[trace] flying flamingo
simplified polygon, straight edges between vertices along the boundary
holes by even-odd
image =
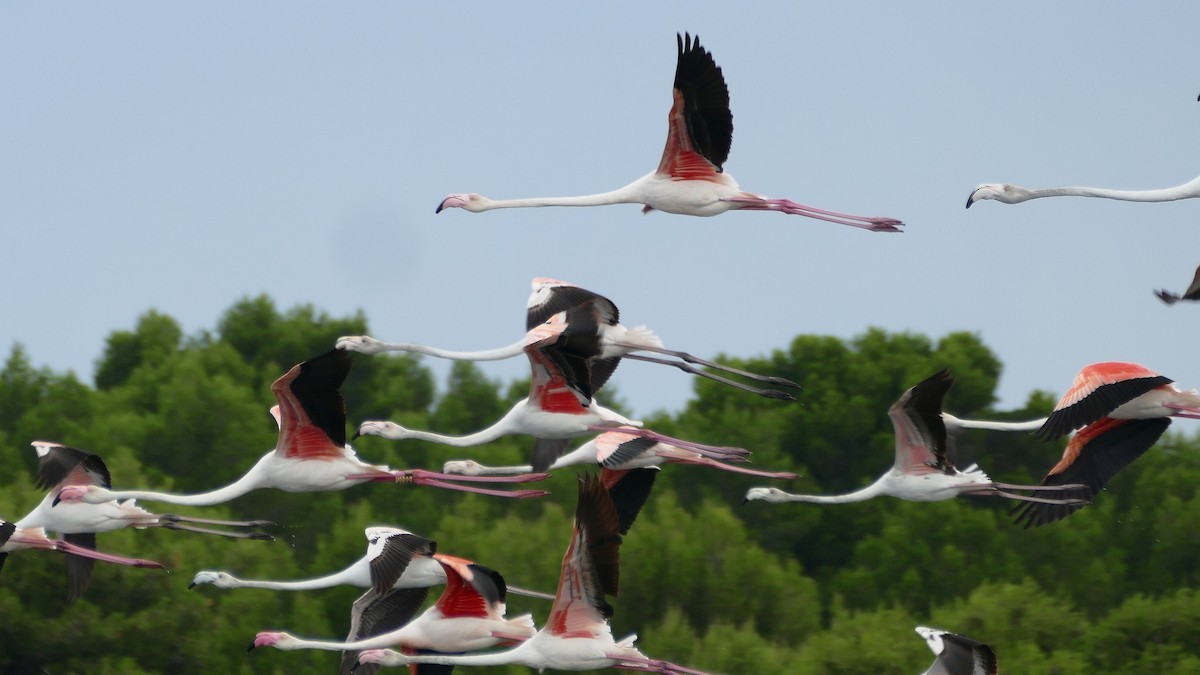
[[[1056,522],[1086,505],[1116,473],[1143,454],[1155,444],[1171,423],[1169,415],[1138,419],[1118,419],[1103,417],[1077,431],[1070,439],[1060,461],[1048,473],[1041,483],[1048,488],[1033,491],[1034,497],[1049,490],[1077,500],[1073,503],[1055,504],[1051,502],[1028,503],[1020,504],[1012,509],[1016,524],[1024,524],[1026,529]],[[1075,486],[1064,490],[1067,483]]]
[[[666,365],[766,397],[794,401],[793,395],[778,390],[753,387],[700,369],[697,365],[784,387],[799,388],[797,384],[784,378],[757,374],[700,358],[688,353],[665,348],[661,339],[645,326],[628,328],[619,323],[619,310],[613,302],[605,297],[567,282],[548,278],[535,278],[532,282],[532,292],[527,303],[527,330],[532,329],[559,312],[573,310],[583,320],[579,325],[571,326],[572,338],[580,352],[588,354],[592,367],[592,383],[595,390],[603,386],[622,358]],[[500,348],[480,351],[452,351],[417,344],[384,342],[368,336],[343,336],[335,343],[335,348],[369,354],[391,351],[413,352],[441,358],[476,361],[507,359],[523,354],[526,347],[525,339]],[[679,361],[633,353],[639,351],[647,351],[671,357]]]
[[[647,657],[635,647],[636,634],[614,641],[608,620],[614,611],[605,596],[617,594],[619,583],[619,550],[623,520],[620,513],[629,509],[613,501],[631,499],[645,501],[650,486],[626,493],[617,491],[623,481],[621,474],[611,473],[605,479],[618,482],[607,490],[602,479],[589,475],[580,477],[579,498],[571,540],[563,559],[558,591],[546,626],[531,638],[509,651],[459,656],[402,654],[391,650],[368,650],[359,654],[359,662],[392,666],[419,663],[479,666],[517,664],[540,670],[589,670],[612,667],[649,672],[701,675],[700,671]]]
[[[1039,189],[1030,189],[1007,183],[992,183],[980,184],[973,190],[966,203],[966,208],[980,200],[994,200],[1007,204],[1015,204],[1038,198],[1064,196],[1094,197],[1125,201],[1142,202],[1163,202],[1196,197],[1200,196],[1200,176],[1186,183],[1172,188],[1144,190],[1122,190],[1088,187],[1066,187]]]
[[[1172,305],[1181,300],[1186,300],[1193,301],[1200,300],[1200,267],[1198,267],[1191,283],[1182,295],[1177,294],[1164,290],[1155,291],[1155,295],[1161,299],[1166,305]]]
[[[795,473],[761,471],[718,461],[688,450],[647,438],[640,437],[626,429],[616,429],[602,434],[555,460],[546,470],[551,471],[569,466],[587,464],[598,464],[606,469],[617,470],[658,466],[668,463],[707,466],[721,470],[768,478],[791,480],[797,478]],[[471,460],[454,460],[444,463],[443,472],[448,474],[478,476],[483,475],[510,475],[526,473],[533,469],[528,465],[520,466],[490,467]]]
[[[1106,416],[1115,419],[1144,419],[1162,417],[1200,418],[1200,394],[1195,391],[1181,391],[1172,385],[1173,380],[1157,373],[1139,364],[1126,362],[1103,362],[1085,366],[1077,375],[1071,387],[1062,397],[1045,423],[1034,435],[1045,440],[1053,440]]]
[[[220,589],[253,588],[292,591],[299,591],[348,585],[374,589],[381,594],[389,589],[425,588],[446,583],[446,574],[442,566],[430,556],[436,552],[436,542],[399,528],[375,526],[364,529],[369,548],[364,556],[340,571],[316,578],[292,581],[248,580],[239,578],[224,571],[204,570],[197,572],[188,588],[203,584],[211,584]],[[553,596],[508,586],[511,593],[549,599]]]
[[[371,589],[356,601],[353,608],[351,637],[345,642],[301,639],[284,632],[259,632],[249,648],[270,646],[283,650],[312,649],[347,652],[342,663],[354,663],[354,652],[398,645],[409,650],[421,649],[442,652],[464,652],[489,648],[504,642],[519,642],[531,638],[536,631],[531,614],[527,614],[511,619],[505,619],[506,589],[503,578],[498,572],[464,559],[434,553],[431,557],[445,569],[446,587],[436,603],[415,619],[410,619],[423,602],[428,589],[385,590]],[[380,631],[376,624],[384,617],[393,628]]]
[[[43,528],[19,528],[13,523],[0,519],[0,567],[1,569],[9,553],[17,550],[30,549],[51,550],[67,554],[68,594],[68,601],[76,600],[86,589],[91,577],[94,560],[110,563],[143,568],[162,569],[163,565],[157,561],[124,557],[100,552],[93,549],[77,545],[65,540],[51,539],[47,537]]]
[[[95,548],[95,534],[129,527],[142,528],[156,527],[238,538],[273,540],[271,535],[260,532],[235,532],[198,527],[192,523],[237,527],[259,527],[275,525],[268,521],[234,521],[206,519],[165,514],[157,515],[137,506],[133,500],[107,502],[100,504],[90,504],[71,498],[60,500],[60,495],[67,487],[93,485],[108,488],[111,484],[110,472],[99,455],[53,442],[33,441],[33,446],[39,458],[39,471],[36,479],[38,487],[49,489],[42,501],[28,514],[16,523],[17,527],[30,528],[39,527],[61,534],[71,543],[89,548]]]
[[[544,479],[544,474],[513,477],[457,477],[421,470],[393,470],[385,466],[368,464],[359,459],[345,439],[345,404],[339,389],[351,369],[350,353],[336,349],[296,365],[273,383],[272,390],[278,402],[277,417],[279,432],[276,448],[262,457],[245,475],[230,485],[205,493],[185,495],[148,491],[113,491],[97,485],[69,486],[60,491],[60,499],[79,499],[94,504],[117,499],[132,498],[195,506],[223,503],[256,489],[272,487],[291,492],[306,492],[339,490],[370,481],[410,483],[498,496],[521,498],[543,496],[546,492],[533,490],[499,491],[447,483],[444,479],[468,481],[521,482]]]
[[[1054,488],[996,483],[974,465],[963,471],[958,470],[947,456],[946,430],[941,413],[942,400],[954,381],[947,370],[942,370],[907,391],[888,409],[896,437],[894,467],[870,486],[848,494],[829,496],[789,494],[775,488],[750,488],[744,501],[763,500],[772,503],[794,502],[837,503],[857,502],[885,495],[912,501],[940,501],[966,494],[999,496],[1021,501],[1073,505],[1087,503],[1079,499],[1052,499],[1015,494],[1007,490],[1036,490],[1041,491],[1080,489],[1082,485],[1058,486]]]
[[[517,403],[498,421],[486,429],[464,436],[448,436],[431,432],[407,429],[393,422],[371,420],[361,423],[355,435],[375,435],[395,440],[416,439],[460,447],[480,445],[510,434],[528,434],[536,439],[531,463],[535,471],[543,472],[564,452],[569,438],[595,431],[606,431],[616,427],[641,427],[641,422],[634,421],[595,403],[592,397],[594,389],[588,358],[577,351],[568,327],[579,326],[581,319],[569,310],[556,313],[527,333],[525,352],[530,360],[532,373],[529,396]],[[706,457],[739,460],[749,454],[745,449],[715,447],[671,438],[646,429],[631,429],[626,432],[692,450]],[[475,480],[507,480],[501,476],[487,477],[479,476]]]
[[[966,636],[928,627],[918,626],[915,630],[925,641],[936,657],[934,662],[923,675],[998,675],[997,656],[991,647]]]
[[[473,193],[448,195],[438,206],[437,213],[447,208],[463,208],[474,213],[501,208],[559,206],[594,206],[631,203],[643,204],[643,212],[655,210],[684,215],[713,216],[734,209],[777,211],[882,232],[899,232],[903,223],[892,218],[864,217],[822,210],[785,199],[773,199],[743,191],[722,167],[729,154],[733,130],[728,91],[721,70],[695,37],[677,35],[678,54],[673,93],[673,104],[668,117],[668,136],[660,163],[656,170],[626,186],[610,192],[576,197],[494,200]]]

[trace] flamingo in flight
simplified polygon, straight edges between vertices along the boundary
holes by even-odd
[[[906,391],[889,409],[895,435],[895,462],[893,468],[868,487],[848,494],[830,496],[789,494],[775,488],[750,488],[744,501],[762,500],[772,503],[795,502],[828,503],[844,503],[862,501],[884,495],[912,501],[940,501],[966,494],[999,496],[1021,501],[1073,505],[1087,503],[1077,498],[1057,499],[1016,494],[1009,490],[1036,490],[1043,492],[1084,488],[1079,484],[1048,487],[1016,485],[994,482],[975,465],[962,472],[948,458],[946,428],[941,414],[942,400],[954,381],[948,370],[942,370]]]
[[[966,202],[966,209],[979,200],[993,200],[1008,204],[1015,204],[1039,198],[1065,196],[1096,197],[1123,201],[1144,202],[1161,202],[1200,197],[1200,176],[1186,183],[1171,188],[1143,190],[1123,190],[1088,187],[1065,187],[1038,189],[1031,189],[1008,183],[987,183],[976,186]]]
[[[1200,267],[1198,267],[1195,273],[1192,281],[1182,295],[1170,292],[1164,289],[1156,291],[1155,295],[1167,305],[1172,305],[1181,300],[1186,300],[1193,301],[1200,300]]]
[[[635,203],[643,205],[643,212],[654,210],[693,216],[715,216],[734,209],[773,211],[802,216],[879,232],[899,232],[903,222],[890,218],[859,216],[823,210],[784,199],[773,199],[743,191],[722,168],[730,152],[733,129],[728,90],[722,72],[709,52],[699,45],[699,37],[677,36],[678,53],[673,93],[673,104],[668,117],[668,136],[661,160],[656,170],[621,188],[605,193],[574,197],[492,200],[475,193],[449,195],[437,206],[436,213],[448,208],[462,208],[473,213],[502,208],[562,206],[594,206]]]
[[[699,671],[648,657],[635,647],[636,634],[614,641],[609,623],[613,610],[605,596],[617,594],[619,583],[619,546],[632,516],[648,496],[652,482],[639,480],[635,489],[624,489],[626,480],[652,470],[642,469],[627,473],[611,472],[602,477],[580,476],[579,499],[570,543],[564,556],[556,597],[545,627],[528,640],[509,651],[458,656],[401,654],[392,650],[366,650],[359,655],[359,662],[392,666],[423,663],[482,666],[516,664],[540,670],[591,670],[611,667],[648,672],[702,675]]]
[[[81,596],[89,583],[94,561],[98,560],[104,562],[141,568],[162,569],[163,564],[151,560],[131,558],[101,552],[66,541],[47,537],[44,528],[21,528],[10,522],[0,518],[0,570],[11,552],[24,549],[52,550],[67,554],[68,601],[74,600]]]
[[[237,521],[206,519],[165,514],[157,515],[137,506],[133,500],[89,504],[78,499],[59,500],[60,495],[67,487],[93,485],[108,488],[111,484],[110,472],[99,455],[53,442],[33,441],[33,446],[39,458],[39,467],[36,481],[39,488],[50,488],[42,501],[28,514],[16,523],[17,527],[31,528],[40,527],[63,535],[65,539],[77,545],[95,548],[95,533],[112,531],[128,527],[143,528],[156,527],[238,538],[275,540],[270,534],[259,532],[239,532],[197,527],[201,524],[248,528],[270,526],[275,524],[265,520]]]
[[[1085,366],[1077,375],[1072,385],[1060,400],[1044,424],[1034,435],[1045,440],[1053,440],[1106,417],[1123,420],[1165,417],[1178,417],[1200,419],[1200,393],[1194,391],[1182,391],[1173,386],[1172,380],[1139,364],[1127,362],[1102,362]]]
[[[797,478],[796,473],[763,471],[718,461],[688,450],[650,439],[641,437],[623,428],[601,434],[555,460],[546,470],[551,471],[569,466],[587,464],[598,464],[604,468],[617,471],[645,467],[656,467],[667,463],[706,466],[716,469],[761,477],[788,480]],[[510,475],[526,473],[532,470],[531,466],[488,467],[473,460],[453,460],[445,463],[442,471],[448,474],[477,476],[482,475]]]
[[[703,359],[686,352],[667,349],[660,338],[644,326],[628,328],[619,323],[619,310],[613,302],[605,297],[568,282],[549,278],[534,278],[531,284],[532,292],[527,303],[526,331],[532,329],[559,312],[574,310],[584,320],[578,325],[571,326],[572,337],[581,351],[590,354],[593,388],[597,390],[606,382],[622,358],[666,365],[769,398],[795,400],[791,394],[775,389],[753,387],[700,369],[697,365],[774,385],[798,389],[800,385],[781,377],[761,375]],[[497,360],[515,357],[525,352],[526,340],[522,339],[507,346],[481,351],[455,351],[415,344],[386,342],[365,336],[340,336],[334,348],[370,354],[392,351],[413,352],[446,359],[478,361]],[[670,357],[676,360],[635,353],[639,351],[647,351]]]
[[[220,589],[253,588],[289,591],[300,591],[347,585],[374,589],[381,594],[388,589],[426,588],[446,583],[447,576],[443,566],[431,557],[436,551],[436,542],[401,528],[374,526],[364,529],[369,548],[364,556],[340,571],[316,578],[291,581],[252,580],[242,579],[223,571],[203,570],[196,573],[188,589],[204,584],[210,584]],[[549,595],[509,586],[508,592],[551,600]]]
[[[279,434],[276,448],[262,457],[246,474],[230,485],[205,493],[185,495],[148,491],[114,491],[98,485],[69,486],[60,491],[59,500],[79,499],[92,504],[118,499],[130,498],[198,506],[224,503],[256,489],[272,487],[290,492],[307,492],[341,490],[366,482],[403,482],[505,497],[543,497],[547,492],[533,490],[499,491],[445,482],[445,479],[468,481],[523,482],[544,479],[544,474],[513,477],[457,477],[421,470],[393,470],[385,466],[368,464],[360,460],[345,439],[345,403],[339,389],[351,369],[350,353],[335,349],[296,365],[273,383],[272,390],[278,402],[277,415]]]
[[[966,636],[946,631],[922,626],[918,626],[914,629],[924,640],[936,657],[934,663],[925,671],[923,675],[997,675],[998,669],[996,654],[991,647]]]
[[[673,438],[642,428],[642,424],[596,404],[592,397],[594,388],[588,356],[579,352],[571,331],[584,320],[576,314],[588,312],[586,308],[557,312],[527,333],[525,351],[531,363],[531,385],[528,397],[518,402],[500,420],[483,430],[463,436],[451,436],[425,431],[407,429],[391,421],[368,420],[359,425],[356,435],[375,435],[395,440],[416,439],[460,447],[481,445],[506,435],[525,434],[535,437],[532,466],[536,472],[544,472],[564,451],[571,437],[598,431],[607,431],[617,427],[632,427],[626,432],[695,451],[703,456],[737,461],[745,458],[750,452],[740,448],[715,447]],[[490,477],[478,476],[475,480],[505,480],[499,476]]]
[[[354,664],[360,650],[400,646],[407,650],[430,650],[440,652],[464,652],[489,648],[504,642],[520,642],[531,638],[536,631],[531,614],[527,614],[511,619],[505,619],[506,589],[503,577],[495,571],[467,560],[441,554],[432,554],[431,558],[445,569],[446,587],[436,603],[416,618],[412,618],[428,594],[428,588],[369,590],[353,604],[350,638],[344,642],[301,639],[284,632],[260,631],[248,648],[269,646],[282,650],[312,649],[343,651],[342,667]]]

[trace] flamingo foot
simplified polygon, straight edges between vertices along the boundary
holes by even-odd
[[[772,479],[793,480],[800,476],[791,472],[774,472],[747,468],[729,464],[705,457],[683,459],[671,459],[676,463],[705,466],[736,473]]]

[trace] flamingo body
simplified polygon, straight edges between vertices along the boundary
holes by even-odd
[[[1174,416],[1187,417],[1200,416],[1200,393],[1181,391],[1172,385],[1172,380],[1136,363],[1122,362],[1104,362],[1086,365],[1077,375],[1072,385],[1060,400],[1044,424],[1034,435],[1046,440],[1052,440],[1107,416],[1116,419],[1143,419]]]

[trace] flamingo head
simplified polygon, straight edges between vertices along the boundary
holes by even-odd
[[[264,631],[258,633],[253,641],[247,648],[247,652],[251,651],[257,647],[272,647],[283,650],[295,649],[297,641],[295,637],[285,632],[276,632]]]
[[[467,459],[469,460],[453,460],[445,462],[443,468],[443,473],[457,475],[478,476],[483,475],[483,466],[476,461]]]
[[[111,492],[102,487],[94,485],[69,485],[63,487],[53,501],[52,507],[62,502],[75,503],[101,504],[113,500]]]
[[[489,201],[487,198],[475,193],[459,193],[449,195],[441,202],[434,213],[440,213],[443,209],[452,208],[462,208],[471,212],[479,212],[487,209]]]
[[[1009,204],[1019,203],[1028,200],[1030,196],[1029,190],[1020,186],[1004,183],[978,184],[969,197],[966,204],[967,209],[977,201],[990,199]]]
[[[355,439],[361,436],[378,436],[395,440],[400,440],[408,437],[409,430],[393,422],[385,421],[369,420],[360,424],[354,436]]]
[[[203,570],[196,573],[192,581],[188,587],[189,590],[197,585],[204,584],[211,584],[219,588],[233,588],[234,577],[224,572],[208,570]]]
[[[757,500],[767,501],[769,503],[781,503],[788,500],[786,499],[787,493],[777,488],[771,487],[755,487],[749,489],[742,503],[750,501]]]
[[[914,629],[926,642],[932,652],[936,655],[940,655],[944,649],[944,643],[942,636],[946,634],[946,631],[923,626],[919,626]]]

